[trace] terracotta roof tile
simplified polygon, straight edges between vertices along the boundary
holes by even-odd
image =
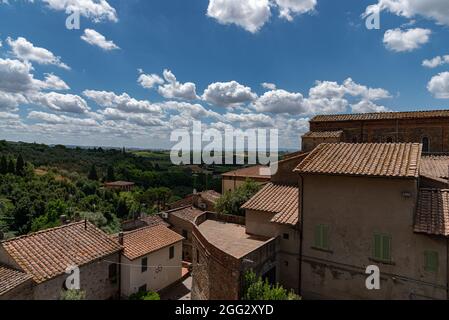
[[[270,183],[263,187],[263,188],[241,207],[245,209],[268,212],[275,214],[271,221],[274,222],[283,224],[296,225],[299,220],[299,208],[298,204],[299,200],[299,189],[296,187],[279,185]]]
[[[418,177],[421,157],[421,145],[416,143],[365,143],[361,144],[339,143],[323,143],[313,150],[297,167],[294,171],[302,173],[362,176],[408,177]]]
[[[189,207],[185,207],[167,211],[168,215],[173,215],[179,218],[193,223],[196,218],[201,215],[204,214],[204,211],[195,208],[191,206],[187,206]]]
[[[129,260],[133,260],[171,245],[183,240],[184,238],[177,233],[162,225],[157,225],[159,226],[146,227],[129,232],[124,234],[123,242],[124,250],[124,254]]]
[[[263,168],[268,168],[268,167],[260,165],[256,165],[258,166],[253,166],[232,171],[228,172],[222,174],[222,176],[238,177],[259,178],[266,178],[268,182],[269,179],[270,181],[270,176],[261,174],[260,169]]]
[[[358,114],[349,114],[327,115],[318,115],[312,118],[311,122],[324,122],[347,121],[375,120],[380,120],[391,119],[395,120],[397,119],[438,118],[444,117],[445,118],[449,117],[449,110],[432,110],[428,111],[419,111],[397,112],[366,113]]]
[[[303,137],[308,138],[339,138],[343,135],[343,131],[311,131],[303,135]]]
[[[0,296],[4,294],[27,281],[32,279],[32,276],[25,273],[8,267],[0,264]]]
[[[121,246],[108,235],[89,222],[85,225],[84,221],[42,231],[2,242],[1,244],[9,255],[13,258],[24,271],[32,276],[35,282],[40,283],[53,278],[64,273],[67,267],[74,265],[81,266],[100,258],[110,255],[121,250]]]
[[[449,177],[449,156],[426,156],[422,157],[421,164],[421,173],[425,175],[441,178],[448,179]]]
[[[212,203],[216,203],[218,199],[222,196],[221,194],[213,190],[208,190],[199,193],[200,197],[207,201],[211,202]]]
[[[421,189],[419,193],[417,211],[415,219],[414,232],[423,233],[436,235],[449,236],[449,190],[435,189]]]

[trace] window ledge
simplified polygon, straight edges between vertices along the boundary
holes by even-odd
[[[310,248],[317,251],[319,251],[328,253],[333,254],[333,251],[328,249],[321,248],[313,246]]]
[[[369,258],[370,261],[386,265],[394,265],[392,266],[397,265],[392,261],[387,261],[374,258]]]

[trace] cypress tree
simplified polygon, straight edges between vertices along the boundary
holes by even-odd
[[[114,168],[112,166],[108,166],[107,170],[107,174],[106,181],[110,182],[115,181],[115,177]]]
[[[14,174],[15,174],[15,165],[13,159],[10,159],[8,164],[7,173]]]
[[[16,162],[16,174],[20,176],[22,176],[24,172],[24,168],[25,166],[23,158],[21,154],[19,154],[19,155]]]
[[[98,175],[97,173],[95,164],[93,164],[90,170],[88,177],[89,180],[93,180],[97,181],[98,179]]]
[[[2,155],[2,156],[0,160],[0,174],[6,174],[8,171],[8,165],[7,160],[5,155]]]

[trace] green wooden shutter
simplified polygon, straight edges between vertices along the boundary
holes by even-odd
[[[391,237],[389,236],[383,236],[382,239],[382,260],[386,261],[390,261],[391,259]]]
[[[321,225],[317,225],[315,228],[315,247],[320,248],[321,248],[321,238],[322,240],[321,233],[321,229],[322,231]]]
[[[324,225],[322,225],[322,248],[324,249],[328,249],[329,247],[329,227]]]
[[[431,272],[436,272],[438,269],[439,260],[438,257],[438,253],[434,251],[425,251],[425,270]]]
[[[381,254],[382,249],[381,248],[381,244],[382,240],[381,239],[381,235],[377,234],[374,234],[374,241],[373,255],[375,259],[381,259],[382,253]]]

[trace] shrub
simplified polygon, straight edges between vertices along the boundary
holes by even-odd
[[[129,300],[160,300],[160,297],[158,293],[154,292],[139,292],[132,294],[129,298]]]
[[[288,291],[278,284],[274,285],[270,285],[266,279],[265,281],[260,277],[258,277],[253,271],[249,271],[245,274],[244,289],[244,294],[243,299],[246,300],[299,300],[301,298],[292,291]]]

